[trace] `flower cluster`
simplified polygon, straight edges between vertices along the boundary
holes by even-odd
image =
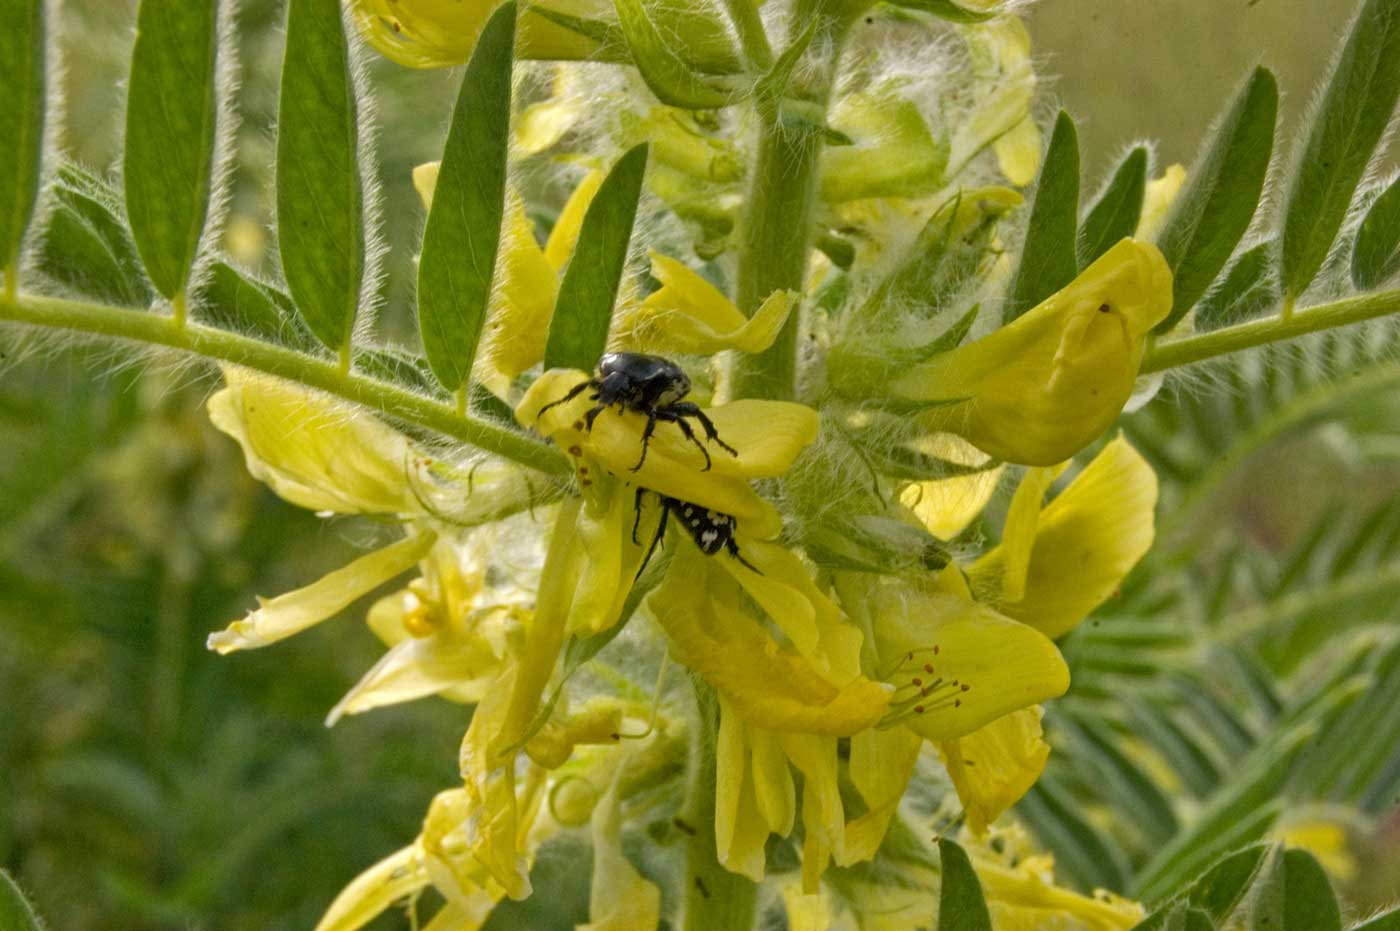
[[[831,146],[818,171],[819,220],[831,233],[802,290],[776,289],[742,310],[723,287],[745,165],[742,119],[668,107],[627,83],[606,83],[607,119],[593,115],[581,65],[554,65],[547,94],[516,114],[520,155],[596,164],[597,149],[649,138],[658,159],[646,179],[659,207],[648,279],[638,267],[612,320],[610,370],[541,369],[559,284],[603,175],[586,166],[541,245],[521,190],[509,189],[498,278],[473,377],[573,464],[564,485],[490,456],[429,447],[374,417],[234,367],[208,406],[214,423],[242,445],[251,472],[289,502],[327,514],[373,516],[395,539],[303,589],[271,599],[209,640],[221,652],[264,646],[321,622],[407,572],[417,577],[369,607],[368,622],[387,652],[331,712],[329,720],[432,695],[472,706],[459,760],[461,781],[434,798],[417,839],[356,878],[325,914],[321,931],[350,931],[431,885],[445,902],[426,928],[477,928],[500,899],[528,897],[535,853],[555,835],[587,827],[594,852],[590,930],[655,929],[674,890],[652,861],[641,871],[622,846],[625,833],[643,834],[662,860],[696,831],[710,832],[719,865],[754,881],[775,880],[792,928],[909,927],[937,888],[937,874],[897,860],[897,895],[861,870],[920,818],[909,796],[946,785],[943,828],[958,821],[1001,927],[1127,928],[1141,916],[1136,904],[1056,888],[1048,862],[1003,815],[1031,788],[1048,762],[1041,707],[1067,690],[1071,676],[1055,642],[1106,601],[1152,543],[1156,476],[1125,438],[1105,436],[1133,393],[1148,333],[1171,309],[1171,273],[1146,239],[1125,238],[1086,266],[1072,282],[1003,326],[979,312],[1007,277],[998,224],[1022,203],[1016,189],[1035,175],[1041,140],[1029,108],[1035,81],[1023,24],[1009,13],[957,28],[964,72],[939,71],[944,100],[921,78],[888,70],[873,46],[830,104]],[[370,43],[399,62],[417,67],[465,61],[489,11],[474,3],[355,0],[350,7]],[[732,360],[765,353],[800,314],[810,357],[798,401],[737,397]],[[607,59],[606,34],[563,25],[610,15],[575,5],[535,4],[522,19],[522,56]],[[685,780],[713,786],[713,807],[694,825],[676,807]],[[698,682],[699,707],[666,671],[674,660]],[[431,201],[437,166],[414,172],[420,194]],[[640,365],[670,380],[643,391]],[[699,57],[708,38],[701,28],[686,36]],[[962,110],[955,122],[937,105],[955,98]],[[796,860],[773,857],[774,844],[790,844]]]

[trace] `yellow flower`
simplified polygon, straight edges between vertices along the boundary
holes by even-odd
[[[543,361],[545,343],[557,296],[559,275],[573,253],[585,214],[604,177],[602,172],[594,170],[585,175],[566,201],[543,249],[539,245],[519,195],[510,190],[501,243],[499,282],[487,312],[473,376],[498,396],[507,399],[513,379]],[[436,162],[418,166],[413,173],[414,183],[426,207],[431,205],[440,164]]]
[[[1050,465],[1066,459],[1108,429],[1131,395],[1149,331],[1170,311],[1172,274],[1155,246],[1129,239],[1115,245],[1064,288],[1022,316],[985,337],[930,359],[894,382],[892,392],[896,397],[930,408],[919,416],[926,428],[957,433],[997,459],[1032,465]]]
[[[380,53],[402,65],[418,68],[444,67],[467,62],[484,25],[499,4],[491,0],[345,0],[362,35]],[[522,58],[559,59],[585,59],[597,53],[600,44],[527,8],[522,11],[517,42],[517,55]],[[597,17],[611,8],[597,3],[564,1],[548,4],[548,8],[576,17]]]
[[[629,761],[625,759],[618,768],[608,790],[594,808],[590,825],[594,858],[590,896],[590,922],[576,927],[576,931],[655,931],[660,921],[661,911],[661,891],[656,885],[644,879],[624,854],[621,842],[621,823],[619,789]]]
[[[518,423],[541,432],[573,458],[585,491],[603,473],[621,476],[641,487],[731,516],[745,533],[764,540],[775,536],[782,530],[780,513],[750,487],[749,480],[784,475],[800,451],[817,437],[818,415],[810,408],[790,402],[745,399],[706,410],[722,440],[739,452],[736,457],[717,449],[711,454],[712,467],[705,471],[703,454],[674,424],[658,423],[640,470],[632,471],[642,457],[642,436],[647,417],[637,412],[608,409],[595,419],[591,430],[584,429],[584,416],[594,405],[587,392],[540,413],[588,378],[584,372],[562,369],[545,372],[526,392],[515,412]]]
[[[988,593],[1000,612],[1028,624],[1050,637],[1060,637],[1116,592],[1123,578],[1151,547],[1158,482],[1148,462],[1121,436],[1111,441],[1059,495],[1041,509],[1041,502],[1053,470],[1031,470],[1017,492],[1012,511],[1025,504],[1026,518],[1008,522],[1002,542],[977,560],[968,571],[975,587]]]
[[[857,92],[841,97],[832,108],[830,122],[833,128],[855,140],[853,145],[828,146],[822,154],[820,185],[822,197],[831,204],[860,199],[889,197],[914,198],[934,193],[942,184],[949,153],[947,143],[935,139],[916,104],[892,94]]]
[[[988,79],[993,91],[976,104],[966,119],[960,122],[953,136],[949,174],[958,172],[975,156],[991,144],[1003,174],[1012,185],[1025,186],[1034,179],[1041,157],[1041,134],[1031,114],[1037,80],[1032,66],[1030,36],[1021,20],[1013,15],[1003,15],[985,23],[965,27],[962,31],[969,44],[975,70],[979,76]]]
[[[751,317],[747,317],[717,288],[684,263],[652,251],[651,256],[652,274],[663,286],[623,312],[612,342],[616,348],[640,349],[665,354],[710,355],[727,349],[759,354],[771,346],[800,297],[794,291],[776,291],[765,300]]]
[[[934,536],[946,541],[960,534],[984,509],[995,492],[1005,468],[997,464],[968,475],[960,475],[948,478],[912,482],[901,491],[900,501],[913,512]],[[933,434],[924,441],[920,451],[938,459],[973,468],[987,466],[992,459],[955,434]]]
[[[1160,231],[1168,213],[1183,185],[1186,177],[1186,172],[1183,166],[1178,163],[1167,167],[1160,178],[1155,179],[1148,183],[1145,191],[1143,208],[1135,235],[1140,240],[1149,241],[1154,239]]]
[[[984,839],[966,836],[960,837],[983,888],[995,928],[999,931],[1043,931],[1049,927],[1060,931],[1123,931],[1136,926],[1145,915],[1141,905],[1098,889],[1091,898],[1054,884],[1054,857],[1036,851],[1029,842],[1023,829],[997,829]]]
[[[326,723],[331,726],[344,714],[356,714],[376,708],[437,694],[461,702],[479,702],[499,672],[505,654],[508,625],[524,619],[526,593],[488,588],[486,578],[490,563],[487,557],[496,536],[480,530],[462,549],[440,539],[425,559],[423,575],[403,589],[377,601],[368,612],[368,625],[390,649],[331,710]]]

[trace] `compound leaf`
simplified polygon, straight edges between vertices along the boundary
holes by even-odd
[[[991,931],[991,920],[981,886],[967,855],[959,844],[941,837],[938,842],[941,866],[941,881],[938,928],[958,929],[962,931]]]
[[[1400,178],[1396,178],[1371,205],[1358,230],[1353,249],[1351,265],[1351,280],[1358,290],[1370,290],[1380,286],[1400,272]]]
[[[1097,200],[1084,217],[1079,229],[1077,243],[1077,256],[1080,270],[1085,268],[1120,240],[1133,234],[1138,226],[1144,199],[1149,154],[1144,146],[1137,146],[1126,156]]]
[[[1076,249],[1080,176],[1080,159],[1076,127],[1068,114],[1061,111],[1056,121],[1041,171],[1020,260],[1003,313],[1004,322],[1010,322],[1073,280],[1078,271]]]

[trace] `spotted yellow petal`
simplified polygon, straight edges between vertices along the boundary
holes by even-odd
[[[424,531],[367,554],[306,587],[269,599],[259,599],[259,607],[242,620],[233,622],[224,630],[210,634],[207,641],[208,648],[224,654],[239,650],[262,647],[289,637],[333,616],[358,599],[411,568],[428,553],[437,537],[432,531]]]
[[[1117,417],[1132,392],[1149,330],[1171,309],[1171,272],[1160,252],[1149,244],[1130,239],[1119,242],[1064,288],[1022,316],[985,337],[927,361],[894,382],[893,393],[902,399],[932,406],[919,417],[927,428],[957,433],[995,458],[1030,465],[1049,465],[1064,461],[1105,431]]]
[[[885,723],[901,722],[929,740],[946,740],[965,735],[1004,715],[1063,694],[1069,683],[1069,671],[1055,644],[1038,630],[1002,615],[987,606],[952,595],[920,592],[892,579],[871,591],[875,641],[883,664],[880,676],[896,688]]]
[[[938,748],[963,806],[969,828],[976,834],[985,834],[988,825],[1019,800],[1037,781],[1049,757],[1050,747],[1042,738],[1041,718],[1044,712],[1038,705],[1014,711],[962,737],[941,742]]]
[[[1020,598],[1004,597],[998,604],[999,611],[1033,626],[1050,637],[1060,637],[1114,593],[1124,577],[1149,549],[1154,535],[1154,511],[1157,495],[1157,480],[1148,462],[1121,436],[1110,442],[1091,462],[1040,514],[1025,571],[1024,592]],[[1000,545],[984,554],[969,571],[976,587],[995,590],[1009,566],[1007,550]]]
[[[758,354],[771,346],[798,300],[797,292],[779,291],[770,294],[751,317],[747,317],[713,285],[683,262],[652,252],[652,274],[663,286],[623,313],[616,339],[620,346],[665,354],[692,354],[709,355],[728,349]]]

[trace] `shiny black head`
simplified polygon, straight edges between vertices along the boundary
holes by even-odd
[[[620,404],[631,409],[644,412],[657,408],[665,408],[679,401],[689,393],[691,386],[690,379],[678,365],[663,357],[637,353],[614,352],[602,355],[597,368],[596,377],[599,403],[605,406]]]

